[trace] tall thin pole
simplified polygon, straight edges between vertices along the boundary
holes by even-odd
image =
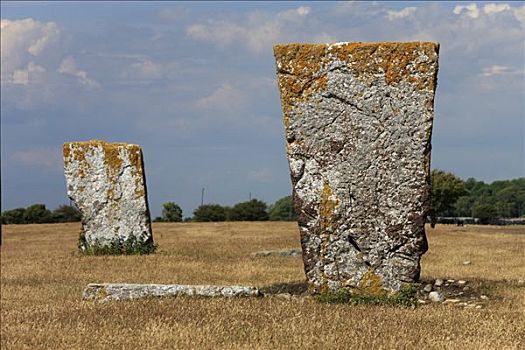
[[[201,207],[204,203],[204,196],[205,188],[202,188],[201,193]]]
[[[251,192],[249,192],[249,199],[251,202],[251,196],[252,198],[251,193]]]

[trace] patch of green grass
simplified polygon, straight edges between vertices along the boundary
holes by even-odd
[[[154,254],[158,247],[158,245],[151,240],[143,242],[138,241],[135,236],[130,236],[128,239],[124,240],[117,238],[108,245],[96,244],[89,245],[86,240],[84,235],[82,233],[79,238],[78,247],[81,252],[85,255],[139,255]]]
[[[417,292],[416,286],[408,285],[395,294],[389,295],[373,295],[342,289],[336,291],[324,293],[314,296],[315,300],[321,303],[335,304],[338,303],[346,303],[356,305],[375,305],[398,306],[412,307],[417,305],[416,291]]]

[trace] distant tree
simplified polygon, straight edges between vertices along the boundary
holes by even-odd
[[[24,215],[25,213],[25,208],[17,208],[15,209],[14,209],[2,212],[2,224],[24,224],[26,223]]]
[[[268,220],[269,217],[267,211],[267,207],[266,203],[256,199],[251,200],[246,202],[242,202],[235,205],[231,210],[230,219],[233,221],[261,221]]]
[[[61,205],[51,213],[52,222],[60,223],[67,222],[76,222],[81,221],[81,213],[76,207],[67,205]]]
[[[288,196],[278,199],[274,204],[270,206],[268,210],[269,216],[269,220],[274,221],[289,221],[296,220],[297,216],[294,209],[292,196]]]
[[[182,220],[182,210],[179,205],[173,202],[168,202],[163,204],[162,219],[163,222],[181,222]]]
[[[153,221],[154,222],[163,222],[163,221],[162,217],[158,216],[154,218]]]
[[[228,218],[227,217],[226,208],[220,205],[216,204],[205,204],[207,205],[202,205],[197,208],[194,212],[193,221],[201,222],[224,221]]]
[[[494,205],[493,205],[489,203],[475,203],[472,210],[472,216],[479,219],[482,224],[487,224],[497,216],[497,210]]]
[[[431,182],[432,186],[431,199],[431,217],[444,216],[455,216],[454,207],[458,198],[466,194],[465,183],[460,178],[449,172],[446,172],[436,169],[431,172]]]
[[[24,214],[24,218],[27,223],[48,223],[53,222],[51,213],[44,204],[35,204],[26,208]]]

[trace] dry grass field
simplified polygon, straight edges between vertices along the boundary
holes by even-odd
[[[184,284],[236,284],[262,286],[303,280],[302,261],[296,257],[250,257],[250,253],[261,250],[299,247],[296,223],[206,223],[154,224],[154,236],[160,247],[159,253],[151,256],[82,256],[75,252],[80,224],[25,225],[3,226],[3,243],[1,250],[1,349],[232,349],[479,349],[525,349],[525,286],[517,281],[525,279],[525,226],[487,227],[478,226],[458,227],[442,225],[427,230],[430,248],[422,262],[423,279],[447,278],[462,279],[489,296],[490,300],[483,309],[463,308],[448,304],[427,304],[412,308],[339,304],[321,304],[311,299],[302,298],[285,300],[274,297],[242,299],[171,298],[105,303],[83,302],[81,296],[82,289],[91,282],[179,283]],[[469,265],[462,264],[466,260],[472,261]]]

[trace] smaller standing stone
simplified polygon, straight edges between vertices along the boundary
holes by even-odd
[[[441,292],[437,291],[433,291],[429,293],[429,300],[431,300],[433,302],[443,302],[444,298],[443,294]]]
[[[109,143],[102,141],[95,140],[84,142],[66,142],[63,147],[64,165],[68,196],[74,201],[82,215],[82,228],[79,244],[81,251],[88,253],[123,253],[138,252],[145,253],[152,252],[154,248],[147,198],[146,185],[143,164],[142,150],[138,145],[122,143]]]

